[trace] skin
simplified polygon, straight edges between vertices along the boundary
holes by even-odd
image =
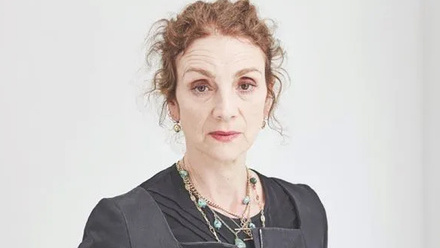
[[[171,117],[176,121],[180,121],[186,142],[185,165],[190,174],[195,185],[201,194],[231,211],[239,213],[245,208],[241,202],[246,192],[246,156],[247,152],[254,142],[261,128],[263,120],[267,117],[272,101],[268,98],[265,74],[265,57],[261,49],[246,39],[215,34],[196,40],[182,53],[176,58],[177,78],[176,99],[168,103]],[[230,142],[222,142],[215,139],[209,134],[214,131],[234,131],[239,132],[238,136]],[[251,214],[258,214],[258,206],[251,206]],[[261,185],[257,185],[258,194],[264,199]]]

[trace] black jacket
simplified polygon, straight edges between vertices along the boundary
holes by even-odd
[[[124,194],[111,198],[103,198],[93,210],[87,222],[84,232],[83,240],[78,248],[199,248],[203,247],[216,248],[237,247],[230,244],[211,242],[179,243],[171,231],[159,207],[148,191],[144,187],[139,186]],[[268,227],[257,228],[253,230],[255,248],[327,248],[327,222],[325,210],[318,196],[309,186],[301,184],[292,184],[280,179],[274,179],[281,187],[285,189],[295,205],[299,219],[299,229],[291,229]]]

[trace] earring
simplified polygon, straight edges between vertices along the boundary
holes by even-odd
[[[180,132],[182,128],[179,122],[180,121],[176,121],[173,127],[173,128],[176,133]]]
[[[266,120],[263,120],[261,128],[264,129],[266,125]]]

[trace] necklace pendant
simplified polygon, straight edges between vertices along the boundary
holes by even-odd
[[[235,240],[235,245],[239,248],[246,248],[246,245],[243,240],[237,237]]]
[[[214,221],[214,223],[213,223],[215,228],[218,230],[222,227],[222,225],[221,221],[216,218]]]
[[[250,227],[248,228],[254,229],[256,227],[254,223],[250,222],[248,226]]]

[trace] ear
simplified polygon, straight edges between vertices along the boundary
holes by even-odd
[[[268,86],[268,90],[265,102],[264,109],[264,118],[268,118],[270,110],[273,104],[273,100],[274,100],[272,96],[269,91],[269,90],[273,90],[274,83],[272,81]]]
[[[170,117],[175,121],[179,121],[180,119],[180,115],[179,106],[177,102],[178,101],[174,99],[167,102]]]
[[[273,98],[270,96],[269,95],[266,99],[264,107],[264,118],[268,118],[270,110],[273,104]]]

